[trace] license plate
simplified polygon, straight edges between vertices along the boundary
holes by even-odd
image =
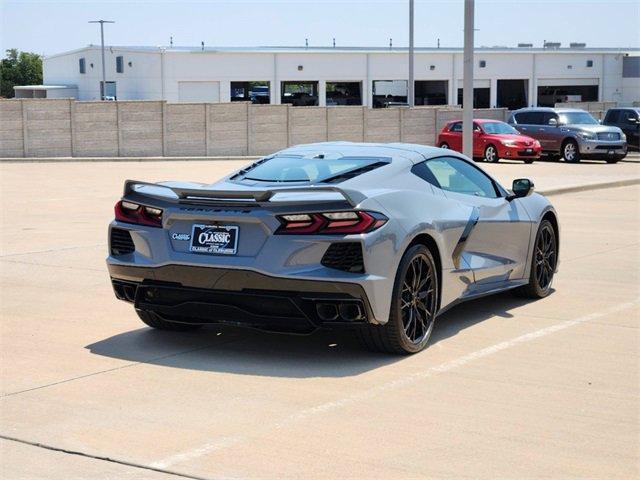
[[[532,153],[533,151],[533,149],[529,148],[528,148],[524,151],[527,153]]]
[[[219,254],[232,255],[236,254],[238,241],[239,227],[235,226],[211,225],[193,225],[190,249],[191,252],[196,253]]]
[[[615,150],[608,150],[608,155],[613,156],[615,154]]]

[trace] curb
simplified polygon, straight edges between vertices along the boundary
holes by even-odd
[[[567,187],[563,187],[545,190],[542,190],[538,192],[546,196],[551,196],[586,191],[603,189],[620,187],[636,185],[640,185],[640,178],[632,178],[634,179],[629,179],[607,182],[582,185]]]

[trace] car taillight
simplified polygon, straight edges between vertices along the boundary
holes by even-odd
[[[162,227],[162,210],[154,207],[140,205],[138,204],[126,201],[118,201],[115,206],[115,216],[116,220],[124,222],[149,226],[158,227]]]
[[[280,221],[281,225],[276,232],[278,234],[357,234],[370,232],[384,225],[389,219],[381,214],[376,212],[356,211],[344,211],[342,212],[330,212],[281,215],[277,217]]]

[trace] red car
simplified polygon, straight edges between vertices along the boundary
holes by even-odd
[[[535,159],[539,159],[541,154],[541,146],[538,141],[530,137],[523,135],[510,125],[501,121],[485,119],[476,119],[473,123],[474,128],[473,137],[473,158],[482,158],[489,162],[498,162],[500,158],[522,160],[526,163],[532,163]],[[462,121],[456,120],[446,124],[438,136],[437,143],[438,147],[462,151]]]

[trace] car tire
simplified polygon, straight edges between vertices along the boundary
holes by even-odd
[[[565,161],[569,163],[576,163],[580,162],[580,154],[577,142],[572,139],[568,139],[563,142],[562,147],[562,155]]]
[[[389,321],[384,325],[367,324],[358,329],[360,339],[366,348],[373,351],[397,354],[412,354],[421,351],[427,344],[433,329],[438,306],[438,274],[432,253],[425,245],[415,245],[407,250],[401,260],[396,274],[394,283]]]
[[[495,146],[490,144],[485,149],[484,156],[484,160],[487,162],[492,163],[496,163],[499,161],[498,152]]]
[[[449,145],[446,142],[442,142],[439,147],[439,148],[446,149],[450,149]]]
[[[524,162],[526,164],[532,164],[534,161],[534,159],[525,159]]]
[[[141,320],[147,325],[155,329],[171,331],[186,331],[197,330],[203,326],[199,324],[191,324],[172,322],[165,321],[156,314],[150,311],[136,309],[136,312]]]
[[[531,270],[528,284],[515,290],[515,293],[522,297],[531,298],[544,298],[550,294],[553,278],[557,264],[557,243],[556,233],[550,221],[545,219],[541,223],[537,232],[533,251],[531,259]]]

